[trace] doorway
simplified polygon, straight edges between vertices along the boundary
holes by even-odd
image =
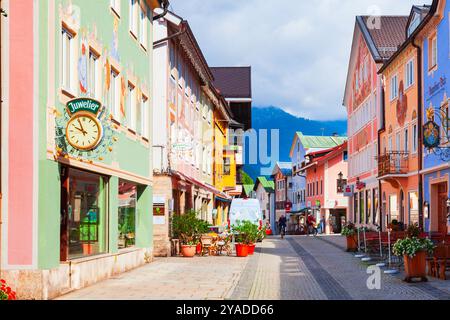
[[[448,234],[448,217],[447,219],[448,211],[447,204],[448,194],[448,190],[447,183],[441,183],[438,187],[438,232],[441,233]]]

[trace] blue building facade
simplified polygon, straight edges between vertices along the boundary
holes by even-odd
[[[423,51],[423,113],[423,138],[424,142],[423,163],[424,219],[425,231],[438,232],[446,234],[450,233],[450,226],[448,202],[450,195],[450,153],[448,137],[450,135],[448,113],[450,98],[450,66],[449,19],[450,1],[440,0],[434,18],[424,30]]]

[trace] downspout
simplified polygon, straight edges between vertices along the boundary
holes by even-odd
[[[3,98],[2,93],[3,89],[3,85],[2,80],[3,80],[2,59],[2,50],[3,46],[2,29],[2,23],[1,19],[8,16],[6,12],[2,7],[2,0],[0,0],[0,277],[1,279],[2,265],[2,201],[3,203],[2,194],[2,177],[3,179],[2,170],[2,154],[1,149],[3,136],[2,138],[2,125]]]
[[[382,126],[378,131],[377,133],[378,137],[377,136],[378,142],[377,146],[378,152],[378,156],[377,167],[378,165],[377,171],[379,175],[378,169],[379,171],[379,164],[378,166],[379,157],[381,154],[381,138],[380,140],[381,131],[385,130],[385,93],[384,84],[382,81],[381,90],[381,102],[380,106],[381,110]],[[378,197],[379,209],[380,219],[379,221],[380,225],[379,227],[381,231],[385,231],[383,229],[384,224],[383,217],[386,212],[383,212],[382,193],[382,184],[381,180],[378,179]]]
[[[159,19],[164,17],[168,12],[169,8],[170,5],[169,0],[162,0],[162,4],[161,4],[164,11],[160,14],[153,17],[153,21],[155,21]]]
[[[416,38],[414,36],[412,43],[413,47],[417,49],[417,54],[418,84],[418,99],[417,103],[418,111],[418,119],[417,123],[418,135],[418,171],[419,197],[418,195],[419,209],[419,226],[422,230],[424,226],[423,215],[423,177],[421,173],[423,166],[423,147],[422,149],[423,142],[422,122],[423,123],[422,115],[423,117],[422,102],[422,48],[415,43]]]

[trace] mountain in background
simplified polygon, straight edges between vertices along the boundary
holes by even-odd
[[[258,133],[260,129],[267,129],[269,140],[268,145],[270,149],[270,129],[279,129],[280,145],[279,147],[280,157],[279,161],[290,161],[289,155],[291,146],[296,132],[300,131],[305,135],[313,135],[324,136],[336,134],[341,136],[345,136],[347,131],[347,120],[329,121],[318,121],[297,117],[284,111],[280,108],[271,106],[272,107],[253,107],[252,112],[252,126]],[[246,152],[245,166],[244,170],[254,179],[261,175],[261,168],[266,167],[260,164],[254,165],[249,165],[249,159],[248,152]],[[268,155],[271,154],[269,149]]]

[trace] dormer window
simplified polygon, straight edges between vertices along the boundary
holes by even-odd
[[[407,36],[409,37],[417,28],[419,25],[421,21],[420,16],[419,14],[415,13],[414,16],[411,21],[409,25],[408,30]]]

